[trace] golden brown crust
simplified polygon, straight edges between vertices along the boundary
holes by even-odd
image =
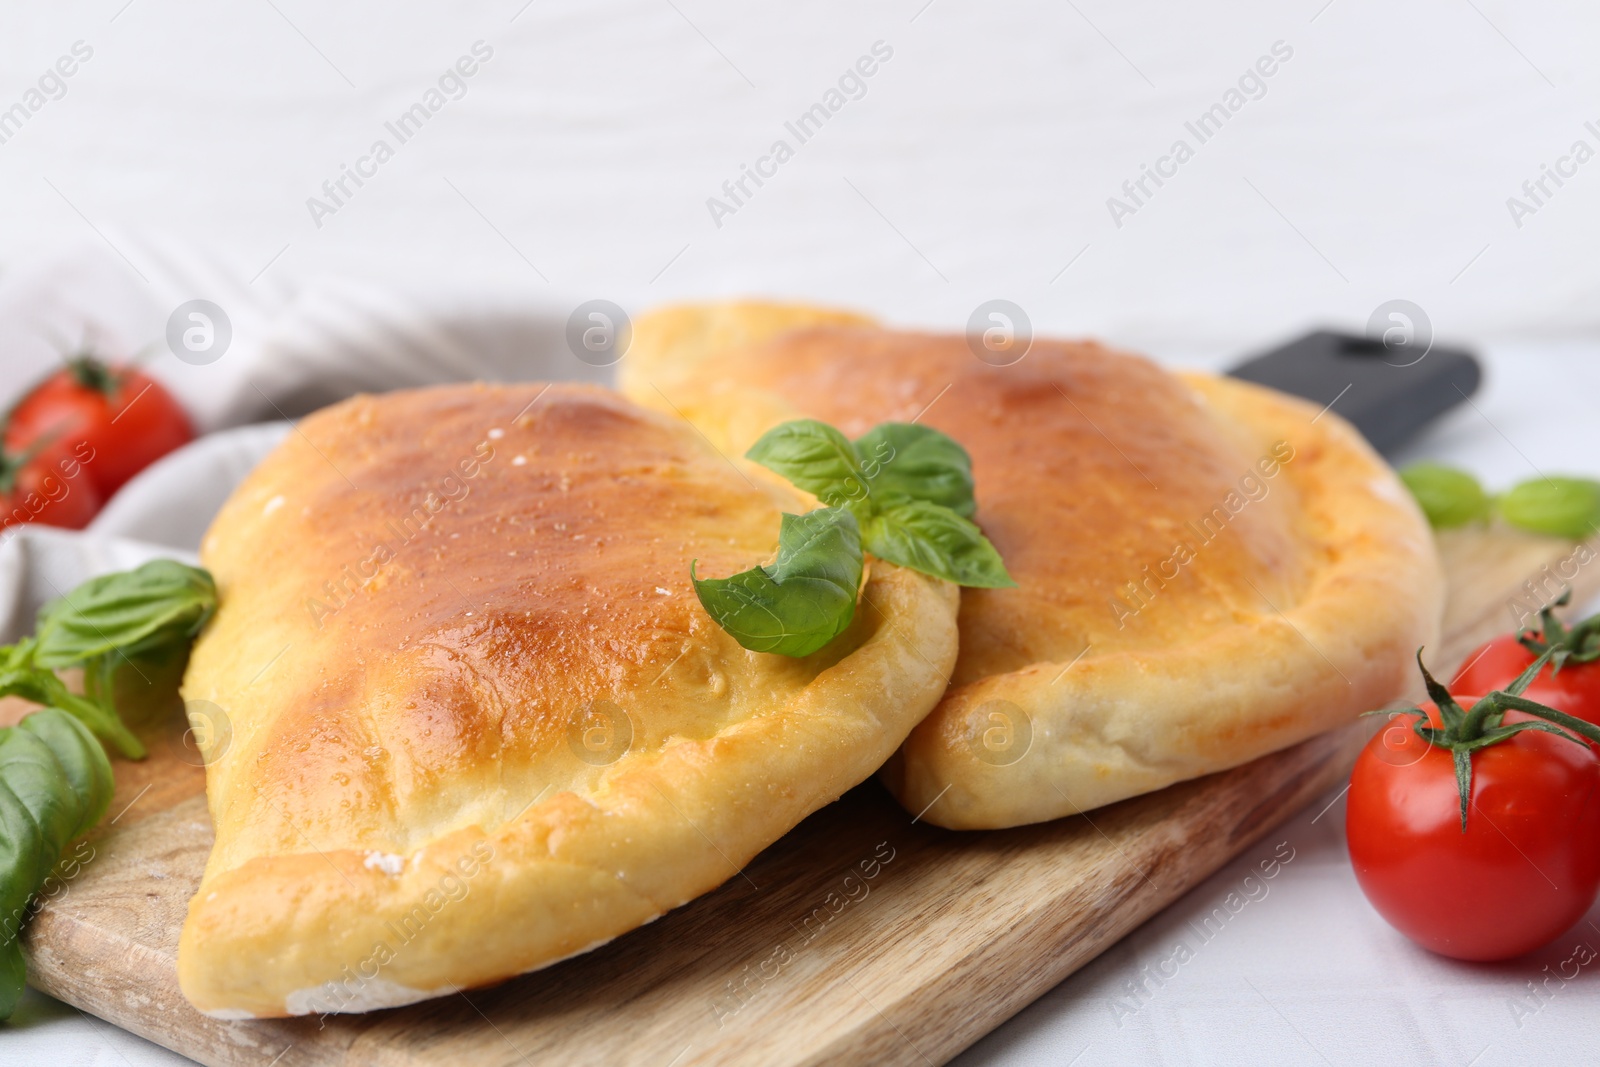
[[[799,820],[870,774],[937,699],[955,654],[954,589],[897,567],[873,563],[863,595],[876,604],[825,650],[802,660],[745,652],[701,611],[687,576],[691,558],[705,574],[731,574],[772,556],[780,512],[806,506],[795,492],[737,469],[678,419],[645,412],[600,389],[466,386],[357,398],[312,416],[242,484],[218,517],[202,548],[222,592],[218,617],[194,650],[184,696],[221,706],[232,730],[208,767],[208,796],[218,838],[179,945],[184,993],[203,1010],[261,1016],[382,1006],[508,977],[603,942],[717,885]]]
[[[854,312],[750,300],[704,305],[685,305],[662,308],[640,319],[634,326],[631,348],[618,371],[628,393],[648,393],[650,381],[658,378],[671,379],[691,372],[700,360],[760,342],[795,328],[821,326],[872,326],[872,319]]]
[[[1416,646],[1432,639],[1440,608],[1440,574],[1426,525],[1387,467],[1339,418],[1267,390],[1205,376],[1176,377],[1145,360],[1089,343],[1034,342],[1023,361],[997,368],[975,359],[964,339],[805,323],[803,309],[793,309],[766,341],[702,352],[676,375],[657,357],[654,390],[735,455],[773,423],[800,415],[824,419],[854,437],[881,421],[918,419],[961,440],[972,455],[980,505],[976,519],[999,548],[1020,588],[962,592],[960,653],[951,690],[885,770],[885,779],[909,810],[953,828],[997,827],[1057,817],[1240,763],[1318,732],[1399,693]],[[647,403],[653,398],[625,376],[623,384]]]

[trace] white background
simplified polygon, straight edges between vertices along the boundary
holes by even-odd
[[[7,9],[0,17],[0,111],[81,40],[94,54],[0,151],[0,400],[53,360],[52,337],[92,323],[114,349],[156,340],[170,306],[193,295],[222,301],[242,331],[313,294],[381,289],[416,307],[515,309],[559,323],[578,301],[605,296],[634,311],[670,299],[755,294],[853,304],[902,323],[958,328],[979,301],[1001,296],[1023,305],[1041,332],[1097,335],[1167,360],[1215,366],[1316,323],[1359,327],[1379,302],[1404,297],[1424,307],[1440,337],[1482,345],[1491,375],[1476,408],[1459,410],[1413,449],[1470,465],[1497,486],[1540,470],[1593,473],[1594,394],[1600,383],[1594,235],[1600,231],[1600,160],[1585,165],[1518,227],[1505,203],[1581,137],[1600,150],[1600,71],[1592,57],[1600,20],[1589,5],[1478,0],[1247,2],[1206,5],[901,0],[895,3],[745,4],[658,0],[625,3],[327,4],[282,0],[213,4],[116,0]],[[1500,967],[1461,967],[1414,951],[1370,912],[1349,878],[1337,804],[1313,825],[1311,810],[969,1053],[970,1063],[1499,1063],[1591,1061],[1596,982],[1587,971],[1521,1027],[1511,1007],[1526,981],[1571,950]],[[0,1063],[168,1063],[161,1051],[37,998],[0,1037]],[[1114,1010],[1124,980],[1166,955],[1190,918],[1209,912],[1279,839],[1298,850],[1265,899],[1252,905],[1131,1017]],[[319,229],[305,205],[393,121],[480,39],[495,51],[467,86]],[[894,50],[866,87],[719,228],[705,206],[878,40]],[[1120,229],[1105,202],[1176,139],[1278,40],[1294,56]],[[68,297],[48,264],[87,249],[101,274]],[[191,398],[220,381],[160,353],[150,365]],[[172,279],[170,248],[207,266]],[[1567,939],[1600,945],[1600,927],[1581,927]],[[188,288],[181,278],[232,278]]]
[[[978,2],[740,4],[687,0],[334,5],[285,0],[214,4],[112,0],[11,9],[0,32],[0,106],[8,105],[78,39],[95,55],[0,153],[0,246],[9,260],[118,226],[176,235],[211,248],[263,282],[340,273],[438,290],[483,289],[565,306],[598,295],[632,308],[671,298],[757,293],[864,304],[896,321],[957,326],[981,299],[1008,297],[1051,332],[1090,332],[1142,347],[1251,346],[1318,319],[1359,325],[1379,302],[1398,297],[1422,304],[1444,336],[1576,334],[1596,328],[1592,237],[1600,223],[1600,160],[1590,164],[1517,229],[1505,201],[1568,149],[1600,111],[1592,6],[1483,0],[1244,2],[1217,4]],[[704,203],[880,39],[895,53],[852,101],[719,230]],[[1115,228],[1105,203],[1281,39],[1294,57],[1137,215]],[[315,228],[306,204],[479,39],[495,56],[339,213]]]

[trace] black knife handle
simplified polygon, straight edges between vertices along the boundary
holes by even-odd
[[[1229,375],[1296,395],[1331,409],[1355,425],[1379,452],[1388,456],[1419,433],[1430,422],[1466,400],[1477,390],[1483,378],[1480,363],[1470,351],[1433,344],[1419,352],[1419,345],[1386,345],[1383,340],[1359,335],[1320,330],[1250,358],[1228,371]]]

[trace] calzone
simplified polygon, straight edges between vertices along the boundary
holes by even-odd
[[[1407,689],[1417,648],[1434,640],[1441,611],[1442,578],[1429,528],[1395,475],[1337,412],[1231,379],[1168,372],[1150,361],[1094,344],[1039,340],[996,352],[976,338],[883,329],[852,313],[750,302],[670,308],[641,319],[622,369],[622,388],[643,403],[682,413],[731,456],[740,454],[771,425],[799,416],[822,419],[852,436],[886,421],[920,422],[948,433],[970,451],[978,493],[975,520],[1000,551],[1017,588],[962,590],[959,653],[949,692],[883,771],[883,779],[908,810],[948,828],[993,828],[1052,819],[1237,765],[1349,721]]]
[[[698,604],[689,575],[729,575],[772,559],[783,512],[802,512],[814,503],[762,470],[719,452],[678,415],[648,411],[592,387],[461,385],[354,398],[309,417],[237,488],[204,538],[201,557],[218,581],[220,610],[194,650],[182,689],[191,709],[206,709],[207,794],[216,840],[182,932],[178,966],[183,993],[204,1012],[233,1019],[389,1007],[523,973],[601,944],[718,885],[812,811],[872,774],[939,699],[956,656],[956,587],[870,558],[853,622],[841,636],[805,659],[745,651]]]

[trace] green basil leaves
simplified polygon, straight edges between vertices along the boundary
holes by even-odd
[[[969,519],[976,509],[970,457],[958,443],[934,429],[913,424],[883,423],[853,444],[836,429],[814,420],[797,420],[776,426],[755,443],[747,455],[832,506],[848,508],[858,519],[865,551],[887,561],[963,585],[996,588],[1015,586],[996,550]]]
[[[971,520],[976,508],[970,457],[956,441],[929,427],[900,423],[882,424],[853,443],[834,427],[815,420],[796,420],[779,425],[763,435],[745,455],[819,498],[825,506],[803,516],[783,515],[778,556],[772,564],[723,579],[700,579],[690,574],[706,611],[745,648],[794,656],[807,655],[823,647],[846,628],[853,617],[866,551],[881,559],[966,586],[999,588],[1015,586],[996,550]]]
[[[111,700],[116,667],[129,658],[159,656],[188,645],[216,610],[216,589],[209,572],[170,560],[152,560],[133,570],[95,577],[41,608],[35,636],[0,649],[0,696],[14,695],[73,713],[98,736],[129,758],[142,758],[145,748],[121,721]],[[79,666],[84,671],[84,694],[72,694],[53,672]]]
[[[1588,538],[1600,528],[1600,482],[1590,479],[1565,476],[1538,477],[1519,483],[1497,498],[1491,497],[1471,473],[1430,462],[1418,462],[1398,472],[1433,527],[1443,529],[1489,520],[1496,512],[1510,525],[1537,533],[1577,540]]]
[[[24,989],[25,969],[18,936],[33,899],[54,869],[66,844],[90,830],[105,813],[113,791],[112,769],[98,737],[116,746],[125,757],[143,757],[145,747],[123,723],[111,698],[115,668],[128,659],[182,652],[215,612],[217,597],[210,573],[169,560],[154,560],[134,570],[95,577],[40,610],[35,635],[0,649],[0,696],[14,695],[46,706],[11,728],[0,728],[0,1018],[9,1017]],[[75,695],[55,673],[56,669],[82,667],[85,692]]]
[[[801,515],[783,514],[777,558],[771,566],[759,566],[724,579],[698,579],[691,563],[691,577],[701,604],[714,620],[746,649],[798,657],[816,652],[844,630],[853,618],[863,570],[863,561],[858,524],[852,513],[845,508],[823,508]]]

